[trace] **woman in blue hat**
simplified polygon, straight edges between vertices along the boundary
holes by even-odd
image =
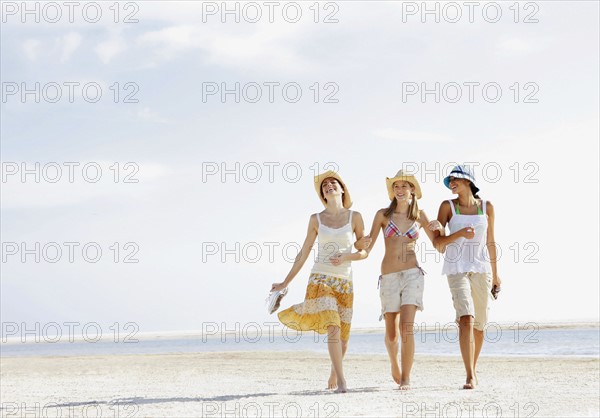
[[[476,364],[484,341],[484,328],[488,319],[488,303],[490,295],[496,300],[502,282],[497,272],[497,259],[494,232],[495,213],[492,203],[479,198],[474,175],[466,165],[457,165],[444,180],[445,185],[458,197],[441,203],[437,219],[444,227],[448,224],[450,235],[443,236],[435,230],[434,246],[444,254],[445,259],[442,273],[447,275],[459,328],[459,338],[460,348],[466,372],[466,382],[463,389],[474,389],[477,383]]]

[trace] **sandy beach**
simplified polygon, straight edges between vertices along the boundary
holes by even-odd
[[[459,389],[462,382],[462,365],[458,357],[417,356],[413,370],[413,389],[407,392],[399,391],[389,375],[389,362],[385,355],[348,355],[345,364],[350,392],[343,394],[335,394],[325,389],[329,366],[327,353],[301,352],[232,352],[188,354],[84,356],[74,357],[22,357],[2,358],[0,362],[2,417],[43,416],[193,417],[202,416],[339,416],[404,416],[409,417],[502,416],[506,417],[549,416],[599,416],[599,360],[591,358],[542,358],[490,357],[481,359],[478,389],[471,391]]]

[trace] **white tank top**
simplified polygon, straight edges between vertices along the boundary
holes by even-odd
[[[319,214],[316,215],[319,224],[318,233],[318,249],[317,258],[313,267],[311,273],[325,274],[347,279],[351,279],[351,261],[346,261],[337,266],[332,265],[329,258],[338,252],[343,253],[351,253],[354,241],[353,237],[352,220],[352,211],[349,211],[349,219],[347,224],[339,228],[333,228],[323,225],[321,222]]]
[[[452,216],[448,224],[449,228],[451,234],[466,227],[473,226],[475,235],[472,239],[468,239],[461,237],[447,246],[444,255],[444,263],[442,273],[446,275],[471,272],[484,273],[488,273],[492,272],[488,250],[486,245],[487,239],[487,232],[488,222],[486,212],[486,202],[482,200],[482,210],[483,214],[471,215],[457,214],[452,200],[449,200],[452,212]]]

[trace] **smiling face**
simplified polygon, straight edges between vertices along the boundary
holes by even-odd
[[[407,201],[411,199],[411,193],[414,193],[415,188],[409,182],[405,181],[397,181],[393,183],[392,187],[394,195],[397,201]]]
[[[454,195],[455,194],[464,193],[469,191],[470,189],[470,184],[469,180],[451,177],[449,179],[449,183],[450,189]]]
[[[326,201],[328,196],[337,195],[342,195],[344,192],[343,186],[339,182],[338,180],[332,177],[327,177],[329,178],[325,178],[321,184],[321,194]]]

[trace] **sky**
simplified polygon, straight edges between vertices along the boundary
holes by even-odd
[[[313,187],[313,175],[331,168],[341,174],[368,229],[377,210],[389,204],[384,180],[403,168],[414,171],[424,194],[418,205],[433,219],[442,201],[453,197],[441,182],[455,162],[472,164],[482,196],[496,207],[496,235],[501,251],[498,267],[504,290],[491,308],[490,321],[501,323],[599,321],[598,227],[599,40],[598,2],[481,3],[471,11],[461,3],[430,2],[431,14],[421,9],[421,2],[281,2],[273,9],[265,2],[228,2],[229,15],[221,2],[121,2],[118,17],[110,3],[101,3],[100,15],[92,8],[54,10],[40,3],[38,12],[24,13],[19,2],[3,2],[1,34],[2,264],[0,306],[4,334],[8,322],[35,329],[54,322],[98,323],[105,329],[134,322],[141,332],[199,331],[209,322],[229,327],[276,322],[263,305],[272,283],[283,281],[305,236],[310,215],[323,209]],[[445,324],[455,319],[441,258],[421,233],[418,258],[426,274],[424,311],[417,314],[416,323]],[[382,327],[377,284],[384,244],[379,240],[367,261],[354,262],[354,327]],[[292,283],[282,307],[302,302],[311,266],[310,259]]]

